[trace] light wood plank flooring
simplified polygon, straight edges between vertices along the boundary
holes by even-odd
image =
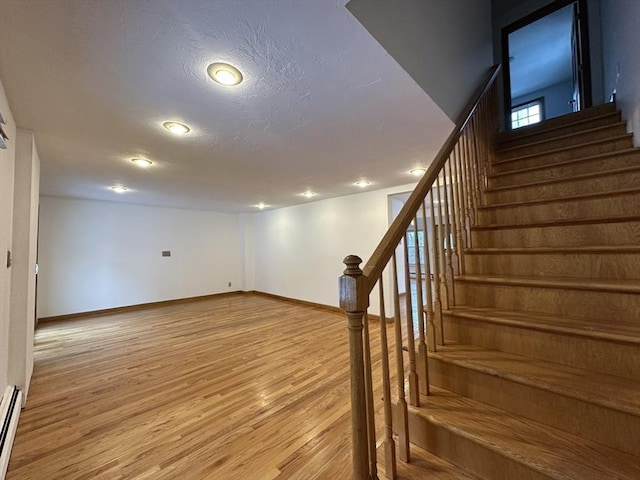
[[[36,335],[35,368],[27,405],[22,413],[7,478],[11,480],[140,479],[344,479],[350,478],[350,421],[348,355],[346,320],[343,315],[254,295],[245,294],[105,316],[41,323]],[[379,323],[372,322],[372,343],[379,344]],[[399,465],[401,474],[411,467]],[[379,357],[373,360],[379,368]]]
[[[309,478],[348,478],[350,452],[347,338],[343,316],[251,295],[240,295],[115,315],[41,324],[36,337],[35,368],[28,404],[22,414],[8,474],[9,479],[102,479]]]

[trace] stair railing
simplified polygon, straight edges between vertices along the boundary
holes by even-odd
[[[498,119],[496,81],[500,66],[493,66],[487,80],[474,95],[453,130],[362,270],[360,257],[351,254],[344,259],[346,267],[340,281],[340,306],[347,313],[350,351],[353,479],[358,480],[378,479],[377,452],[378,435],[382,437],[384,468],[387,478],[397,479],[396,444],[400,460],[410,462],[407,392],[409,405],[420,406],[420,395],[429,395],[428,353],[444,343],[443,310],[455,304],[454,277],[464,273],[464,251],[472,246],[471,227],[476,224],[478,207],[482,204],[483,193],[486,188]],[[368,312],[370,296],[377,284],[379,295],[379,338],[371,332]],[[388,329],[393,331],[394,342],[395,372],[391,371]],[[392,328],[387,322],[386,305],[393,306]],[[391,284],[390,299],[385,298],[385,277]],[[383,423],[378,432],[376,425],[376,415],[382,415]],[[379,345],[375,352],[376,363],[372,365],[372,347]],[[395,381],[396,399],[392,400],[392,385]],[[374,398],[382,398],[382,406],[374,402]]]

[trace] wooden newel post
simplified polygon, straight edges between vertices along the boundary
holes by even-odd
[[[344,273],[339,280],[340,307],[346,312],[348,319],[350,354],[352,430],[352,446],[353,480],[366,480],[370,478],[368,467],[367,422],[366,413],[364,359],[363,346],[363,316],[368,307],[368,291],[365,278],[359,266],[363,259],[351,254],[344,259],[345,268]]]

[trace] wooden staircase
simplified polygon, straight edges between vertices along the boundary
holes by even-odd
[[[546,121],[535,126],[501,134],[471,234],[471,248],[465,250],[459,274],[454,279],[455,303],[442,311],[445,344],[427,355],[431,396],[420,395],[420,406],[408,406],[409,437],[413,445],[432,453],[465,471],[464,477],[497,480],[574,480],[640,479],[640,149],[633,147],[632,140],[612,103]],[[394,409],[394,425],[402,422]],[[406,478],[432,478],[426,475]]]

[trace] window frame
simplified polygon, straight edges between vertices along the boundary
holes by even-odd
[[[537,97],[516,105],[512,107],[511,113],[510,118],[510,129],[514,130],[537,124],[545,120],[546,119],[544,97]],[[514,126],[514,121],[511,116],[518,111],[535,105],[539,105],[540,117],[540,121],[526,125],[518,126]]]

